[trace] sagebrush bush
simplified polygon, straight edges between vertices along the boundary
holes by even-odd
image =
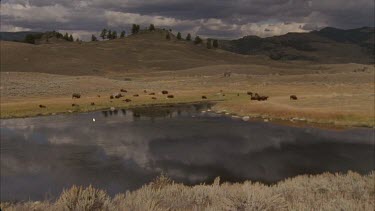
[[[96,189],[91,186],[86,188],[74,186],[67,190],[64,190],[55,204],[60,208],[67,210],[91,211],[100,210],[108,210],[110,203],[110,198],[105,191]]]
[[[226,183],[220,184],[220,178],[216,178],[212,185],[203,184],[192,186],[186,186],[182,184],[177,184],[164,175],[157,178],[149,184],[137,190],[116,195],[112,200],[104,191],[96,189],[90,186],[86,188],[74,186],[70,189],[64,191],[55,203],[45,202],[28,202],[12,204],[4,203],[0,205],[3,210],[109,210],[141,211],[150,210],[156,211],[163,210],[208,210],[212,211],[229,210],[267,210],[271,211],[288,210],[361,210],[373,211],[375,207],[375,172],[363,176],[353,172],[349,172],[345,174],[334,174],[326,173],[314,176],[304,175],[282,181],[277,184],[270,186],[259,183],[253,183],[249,181],[242,183]]]

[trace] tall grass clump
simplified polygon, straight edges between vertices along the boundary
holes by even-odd
[[[202,184],[191,186],[175,183],[165,175],[161,175],[153,181],[137,190],[118,194],[111,199],[104,191],[96,189],[90,186],[86,188],[74,186],[64,191],[55,202],[1,203],[2,210],[115,210],[143,211],[148,210],[158,211],[165,210],[205,210],[209,211],[234,210],[266,210],[270,211],[297,210],[366,210],[373,211],[375,207],[375,171],[365,176],[351,171],[346,174],[336,174],[326,173],[314,176],[308,175],[297,176],[270,186],[259,183],[253,183],[249,181],[242,183],[220,183],[220,178],[216,178],[212,185]]]

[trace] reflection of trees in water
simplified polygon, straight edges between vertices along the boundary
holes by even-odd
[[[190,114],[196,112],[198,112],[205,109],[211,108],[211,104],[195,104],[191,105],[180,105],[170,106],[172,105],[166,106],[140,107],[127,110],[125,109],[120,109],[121,111],[122,116],[126,116],[129,111],[130,111],[132,112],[131,117],[132,115],[135,119],[139,119],[141,117],[147,117],[152,119],[157,118],[170,118],[182,116],[185,113]],[[117,110],[110,110],[102,111],[103,116],[106,117],[116,115],[120,115],[119,110],[115,109]]]

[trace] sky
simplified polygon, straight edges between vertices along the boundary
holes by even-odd
[[[284,34],[290,32],[306,32],[319,29],[328,26],[346,29],[367,26],[374,27],[374,0],[1,0],[1,31],[49,31],[54,30],[71,33],[81,39],[88,39],[93,34],[97,34],[104,28],[120,31],[124,30],[129,33],[131,24],[135,23],[140,24],[143,29],[151,23],[160,28],[171,28],[174,32],[179,31],[185,34],[189,33],[204,37],[233,39],[249,35],[254,35],[265,37]]]

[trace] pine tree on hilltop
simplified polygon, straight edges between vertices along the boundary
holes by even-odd
[[[95,35],[92,34],[91,39],[91,41],[98,41]]]
[[[149,29],[149,31],[155,31],[155,27],[154,24],[150,24]]]
[[[112,38],[113,39],[117,39],[117,32],[114,30],[112,33],[111,39]]]
[[[187,41],[191,41],[191,36],[189,32],[186,38]]]
[[[74,40],[73,36],[71,35],[73,34],[70,34],[69,39],[70,42],[73,42]]]
[[[181,34],[179,31],[176,37],[179,41],[180,40],[182,39]]]
[[[110,30],[108,30],[107,35],[107,39],[112,39],[112,31]]]
[[[198,36],[196,36],[194,42],[194,44],[198,44],[202,43],[202,39]]]
[[[218,45],[218,40],[214,39],[216,40],[213,40],[213,46],[214,48],[218,48],[219,44]]]
[[[138,33],[140,29],[140,25],[134,24],[132,26],[132,34],[137,34]]]
[[[63,37],[64,40],[69,41],[69,37],[68,33],[65,33]]]
[[[101,33],[100,36],[103,40],[107,38],[107,29],[104,28]]]
[[[126,33],[125,31],[122,31],[120,35],[120,38],[124,38]]]

